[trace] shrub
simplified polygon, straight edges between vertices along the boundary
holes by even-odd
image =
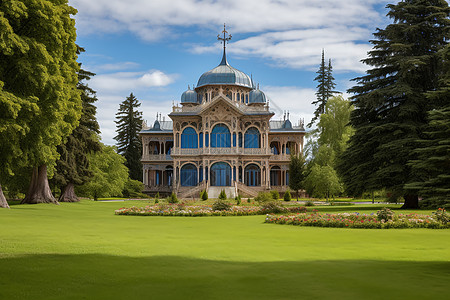
[[[227,198],[227,194],[226,196],[225,190],[222,189],[219,195],[218,199],[222,200],[226,200]]]
[[[309,200],[305,202],[305,206],[315,206],[314,202],[310,200]]]
[[[213,203],[212,208],[213,211],[221,211],[230,210],[232,205],[219,198],[218,200]]]
[[[204,201],[208,200],[208,195],[206,190],[205,189],[201,195],[201,199]]]
[[[236,205],[241,205],[241,199],[240,195],[239,195],[235,197]]]
[[[158,204],[159,203],[159,199],[157,198],[155,198],[155,204]]]
[[[157,194],[155,196],[155,200],[160,198],[160,195],[158,191]]]
[[[142,191],[144,188],[144,184],[141,182],[136,180],[128,179],[125,183],[122,193],[123,196],[128,198],[129,197],[142,197]]]
[[[278,202],[273,201],[269,201],[262,204],[261,207],[266,213],[279,213],[284,212],[283,206]]]
[[[392,220],[394,216],[394,212],[391,210],[387,208],[383,208],[377,212],[377,218],[380,222],[382,220],[387,221]]]
[[[168,203],[173,203],[171,204],[178,203],[178,199],[175,193],[173,191],[169,198],[167,199],[168,201]]]
[[[273,200],[272,195],[269,193],[263,192],[259,192],[257,197],[255,197],[255,201],[259,203],[260,205],[266,202],[269,202]]]
[[[271,190],[270,193],[273,199],[274,200],[278,200],[280,197],[278,191],[274,190]]]
[[[433,212],[434,218],[438,221],[444,224],[444,225],[450,222],[450,215],[445,212],[447,211],[443,208],[439,208],[436,212]]]
[[[289,188],[284,194],[284,201],[288,202],[291,201],[291,194]]]
[[[247,198],[247,203],[251,203],[251,198]]]

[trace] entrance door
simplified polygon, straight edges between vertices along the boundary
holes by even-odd
[[[219,162],[220,163],[216,163],[211,166],[211,186],[231,186],[231,168],[227,163]]]

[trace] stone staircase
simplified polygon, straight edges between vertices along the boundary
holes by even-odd
[[[187,198],[192,198],[190,197],[198,198],[200,194],[201,191],[206,189],[207,186],[205,182],[203,182],[198,185],[199,186],[191,187],[180,187],[178,190],[178,198],[182,198],[180,199]]]
[[[221,186],[211,186],[207,188],[208,197],[211,198],[218,198],[221,191],[224,189],[228,199],[234,199],[236,196],[236,191],[235,187]]]
[[[256,197],[258,194],[258,192],[250,187],[240,182],[236,182],[236,190],[241,194],[252,197]]]

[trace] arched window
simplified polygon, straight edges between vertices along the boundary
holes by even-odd
[[[211,167],[211,186],[231,186],[231,179],[232,175],[231,172],[231,168],[227,163],[221,162],[217,162],[219,163],[214,163]]]
[[[197,184],[197,168],[192,164],[186,164],[181,168],[180,175],[180,180],[181,186],[196,186]]]
[[[199,135],[199,148],[203,148],[203,134],[202,131]]]
[[[198,137],[196,131],[192,127],[188,127],[184,129],[181,135],[181,148],[198,148]]]
[[[280,154],[279,147],[279,142],[274,142],[274,141],[270,143],[271,152],[273,155],[277,155]]]
[[[252,127],[245,132],[244,139],[244,148],[260,148],[260,134],[258,130],[256,128]]]
[[[222,124],[217,124],[213,129],[211,133],[211,147],[231,147],[231,135],[229,130],[228,127]]]
[[[259,167],[255,164],[251,164],[247,166],[246,166],[244,170],[244,181],[247,186],[260,186],[261,184],[261,171]]]

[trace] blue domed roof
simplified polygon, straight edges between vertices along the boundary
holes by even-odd
[[[259,89],[252,90],[249,94],[249,104],[256,103],[266,103],[266,97],[264,93],[258,88]]]
[[[188,90],[184,92],[183,93],[181,96],[181,103],[198,103],[197,93],[193,90],[191,90],[188,86]]]
[[[282,127],[282,128],[287,129],[292,129],[292,124],[288,118],[284,123]]]
[[[234,68],[229,65],[226,59],[225,50],[223,56],[221,63],[215,68],[202,74],[197,83],[197,88],[202,86],[209,85],[218,85],[223,84],[245,86],[243,87],[253,88],[251,78],[245,73]]]

